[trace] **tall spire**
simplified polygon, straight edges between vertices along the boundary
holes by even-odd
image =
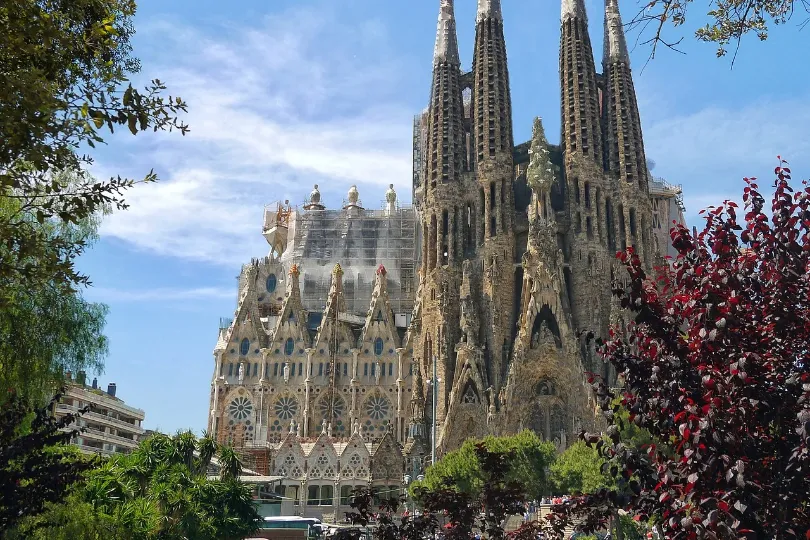
[[[502,20],[501,4],[500,0],[478,0],[478,7],[477,20],[479,23],[482,19],[491,18],[499,20]]]
[[[605,0],[604,45],[603,63],[606,64],[614,62],[625,62],[629,67],[629,56],[621,16],[619,9],[617,0]]]
[[[560,67],[563,141],[567,154],[586,156],[596,162],[599,166],[603,166],[599,98],[592,47],[588,31],[588,23],[584,0],[561,0],[561,26]]]
[[[437,32],[434,55],[434,64],[445,62],[452,64],[460,65],[454,10],[453,0],[441,0],[437,28]]]
[[[474,341],[485,344],[494,352],[487,357],[487,371],[491,379],[486,382],[499,392],[508,361],[508,346],[514,326],[512,319],[515,281],[513,271],[499,271],[514,261],[515,231],[512,108],[504,24],[499,0],[479,0],[474,49],[472,96],[472,152],[477,162],[478,202],[482,220],[479,241],[482,245],[478,252],[488,277],[481,283],[481,297],[485,299],[483,309],[484,335],[478,335],[478,324],[468,325],[467,334],[473,333]],[[468,324],[472,314],[468,308],[465,320]],[[478,392],[484,391],[479,385]]]
[[[474,138],[479,166],[485,161],[512,155],[513,143],[512,136],[511,101],[506,49],[500,0],[479,0],[478,5],[475,46],[473,64],[473,108]],[[512,176],[512,164],[508,163],[509,175]]]

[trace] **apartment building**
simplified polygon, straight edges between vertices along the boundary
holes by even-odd
[[[145,414],[143,410],[129,406],[116,396],[117,387],[115,383],[109,383],[106,392],[99,387],[95,377],[89,387],[86,383],[86,375],[80,372],[74,380],[67,374],[68,384],[65,394],[56,409],[57,418],[75,412],[85,407],[90,407],[90,411],[83,414],[73,426],[83,428],[82,432],[74,438],[73,443],[86,453],[111,455],[118,453],[129,453],[137,447],[145,432],[143,425]]]

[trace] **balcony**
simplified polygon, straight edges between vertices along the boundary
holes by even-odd
[[[100,440],[105,442],[122,446],[133,449],[138,446],[138,442],[134,440],[115,435],[93,428],[85,428],[81,435],[83,438]]]

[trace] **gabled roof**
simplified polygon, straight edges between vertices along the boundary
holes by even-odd
[[[300,272],[297,265],[294,264],[290,266],[287,292],[274,327],[271,332],[271,341],[275,341],[279,339],[282,331],[285,327],[292,328],[296,338],[302,339],[305,343],[309,343],[309,335],[306,328],[306,313],[302,306],[299,279]]]
[[[246,266],[244,280],[245,284],[240,292],[238,302],[233,321],[225,332],[220,334],[217,347],[220,341],[224,342],[227,349],[227,344],[233,339],[238,329],[244,331],[246,325],[248,329],[248,334],[260,341],[261,346],[267,346],[267,332],[261,321],[261,317],[258,308],[257,286],[258,272],[257,265]]]
[[[315,346],[325,345],[331,343],[336,339],[338,344],[346,342],[351,343],[353,347],[356,342],[355,338],[348,323],[342,321],[340,315],[345,312],[342,283],[343,272],[340,264],[336,264],[332,272],[332,282],[329,293],[326,307],[315,341]]]
[[[382,263],[377,269],[376,274],[374,290],[361,336],[361,341],[366,341],[369,331],[374,325],[383,326],[385,331],[386,337],[390,337],[395,345],[395,347],[399,347],[399,336],[396,330],[396,325],[393,312],[390,303],[387,290],[387,272]]]

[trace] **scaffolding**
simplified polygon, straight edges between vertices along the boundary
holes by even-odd
[[[392,309],[396,314],[411,313],[417,286],[416,213],[410,205],[391,210],[369,210],[357,207],[340,210],[320,210],[295,213],[292,219],[293,237],[281,258],[282,262],[298,263],[302,271],[301,291],[303,307],[309,311],[324,311],[331,282],[331,270],[338,262],[344,270],[343,285],[345,308],[348,313],[365,317],[370,304],[377,267],[381,264],[387,269],[387,286]]]

